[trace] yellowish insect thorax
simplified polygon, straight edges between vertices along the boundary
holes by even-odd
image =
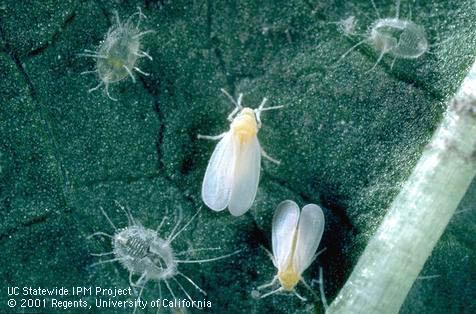
[[[258,131],[258,127],[254,111],[249,108],[244,108],[236,118],[232,122],[230,128],[233,133],[239,138],[241,143],[245,143],[246,142],[256,135]]]
[[[288,291],[292,291],[297,284],[301,278],[301,276],[292,268],[294,268],[290,262],[287,268],[283,270],[278,272],[278,278],[281,285],[284,290]]]

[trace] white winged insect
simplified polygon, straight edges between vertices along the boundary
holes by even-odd
[[[289,199],[279,204],[274,214],[272,228],[272,244],[273,254],[271,257],[274,265],[278,270],[277,274],[270,283],[258,287],[257,290],[261,290],[270,287],[274,287],[279,280],[280,287],[264,294],[260,295],[256,290],[251,293],[258,297],[263,298],[276,293],[285,292],[292,292],[300,299],[304,301],[307,300],[296,292],[295,287],[300,281],[314,294],[309,286],[302,277],[302,273],[307,269],[317,256],[316,252],[322,236],[324,228],[324,215],[320,207],[314,204],[309,204],[303,207],[301,213],[297,204]]]
[[[261,155],[273,162],[279,164],[279,161],[272,158],[262,149],[258,140],[257,134],[262,125],[260,116],[263,111],[278,109],[284,106],[263,107],[268,99],[264,98],[256,110],[241,105],[243,94],[239,94],[237,101],[222,88],[223,93],[231,100],[235,108],[228,117],[230,123],[230,130],[216,136],[197,135],[199,139],[220,140],[211,157],[207,167],[202,186],[202,199],[209,208],[216,211],[221,211],[228,207],[231,214],[235,216],[239,216],[247,212],[253,203],[256,195],[259,181],[261,165]]]

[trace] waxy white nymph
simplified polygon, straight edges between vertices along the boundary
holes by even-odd
[[[261,295],[256,291],[252,292],[255,296],[263,298],[276,293],[283,292],[292,292],[302,300],[307,300],[295,291],[295,287],[300,281],[313,292],[302,277],[302,273],[307,269],[317,256],[316,253],[318,247],[324,230],[324,215],[320,207],[314,204],[309,204],[303,207],[301,213],[297,204],[289,199],[279,204],[274,215],[272,226],[272,244],[273,256],[271,257],[274,265],[278,270],[277,274],[270,283],[258,287],[257,290],[275,286],[276,282],[279,281],[280,287],[265,294]]]
[[[227,119],[231,122],[229,131],[216,136],[208,136],[198,135],[198,138],[220,140],[211,157],[207,167],[202,186],[202,198],[205,204],[214,211],[221,211],[228,207],[231,214],[235,216],[239,216],[247,212],[253,203],[256,195],[259,181],[261,165],[261,155],[275,163],[280,162],[267,155],[261,147],[257,137],[257,133],[261,127],[261,121],[260,116],[261,112],[280,108],[284,106],[278,106],[263,108],[268,98],[264,98],[258,109],[252,109],[241,105],[243,94],[239,94],[236,102],[226,91],[222,89],[223,93],[231,100],[235,107]]]

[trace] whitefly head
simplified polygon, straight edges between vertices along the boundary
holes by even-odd
[[[89,90],[89,93],[103,86],[105,87],[106,94],[113,100],[117,100],[109,94],[109,85],[120,81],[130,76],[134,83],[136,80],[134,72],[137,72],[143,75],[149,75],[140,69],[137,65],[139,59],[145,57],[152,60],[151,56],[141,49],[141,40],[144,35],[153,32],[149,30],[142,31],[140,27],[140,22],[145,16],[140,9],[136,13],[132,14],[125,22],[121,21],[117,12],[115,12],[115,22],[109,29],[104,39],[101,43],[97,51],[86,50],[81,56],[91,57],[96,59],[96,70],[83,72],[83,74],[90,73],[96,73],[101,82],[95,87]]]

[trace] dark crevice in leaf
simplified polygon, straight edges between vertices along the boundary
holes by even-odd
[[[56,161],[57,170],[62,182],[63,198],[64,205],[69,206],[71,203],[72,185],[59,152],[57,141],[53,132],[51,124],[49,120],[48,114],[40,103],[37,97],[37,93],[30,77],[17,54],[11,48],[11,46],[5,38],[3,29],[0,23],[0,37],[4,40],[6,49],[8,54],[11,58],[27,84],[31,96],[39,111],[40,115],[46,126],[46,130],[49,135],[53,156]]]
[[[9,238],[17,232],[22,231],[22,228],[29,227],[40,224],[45,223],[52,213],[50,212],[48,213],[34,217],[14,227],[8,229],[4,232],[0,234],[0,241],[3,241]]]
[[[352,223],[350,219],[347,215],[345,209],[338,206],[333,202],[330,202],[324,198],[318,199],[303,192],[295,189],[289,186],[287,182],[271,175],[263,171],[263,172],[269,179],[271,181],[287,189],[300,197],[306,203],[315,203],[320,204],[325,207],[331,210],[347,228],[352,234],[357,234],[357,229]]]
[[[212,18],[212,12],[211,8],[212,4],[210,0],[207,0],[207,10],[206,14],[207,22],[207,32],[209,40],[209,47],[218,60],[219,67],[226,79],[228,92],[232,95],[235,93],[235,83],[236,79],[234,75],[233,75],[227,70],[226,63],[223,57],[223,54],[219,47],[219,41],[217,37],[213,35],[212,28],[213,21]]]
[[[157,173],[155,174],[148,175],[136,177],[133,177],[134,180],[138,181],[142,179],[142,178],[149,179],[157,178],[161,177],[171,184],[180,191],[180,185],[173,180],[167,173],[165,165],[163,161],[163,153],[162,153],[164,141],[165,128],[166,126],[164,122],[165,120],[164,114],[162,110],[159,95],[160,87],[161,83],[159,78],[155,82],[150,82],[146,77],[140,77],[140,81],[143,83],[144,89],[154,100],[154,107],[158,121],[159,125],[159,130],[157,136],[156,146],[158,166]],[[195,200],[191,196],[184,194],[183,196],[185,200],[186,200],[196,207]]]
[[[73,22],[75,17],[76,17],[76,5],[70,15],[68,15],[63,23],[60,27],[45,44],[35,49],[28,53],[26,57],[29,58],[34,57],[42,53],[57,41],[60,36],[65,29]]]
[[[129,183],[127,184],[138,182],[144,180],[152,180],[157,179],[163,177],[158,173],[150,173],[152,174],[134,175],[129,175],[117,177],[113,177],[109,176],[106,178],[102,178],[97,180],[93,180],[85,182],[83,184],[76,186],[79,188],[87,188],[107,183],[113,183],[118,182]]]
[[[103,1],[96,1],[95,3],[98,5],[101,10],[101,11],[105,18],[107,23],[108,27],[112,26],[111,21],[111,17],[110,10],[109,10],[106,8],[108,7],[103,5]]]

